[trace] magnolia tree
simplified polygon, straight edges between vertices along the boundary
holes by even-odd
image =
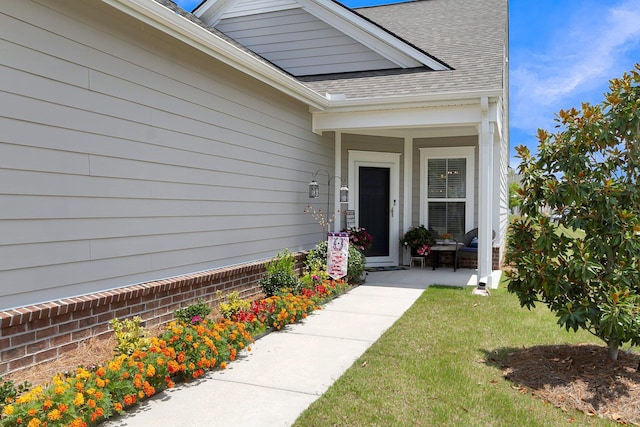
[[[636,64],[635,69],[610,82],[610,91],[599,105],[582,104],[582,108],[558,112],[559,132],[551,134],[543,130],[538,130],[539,148],[535,157],[524,145],[516,148],[521,161],[519,172],[523,175],[522,188],[518,191],[521,198],[521,216],[513,220],[509,234],[507,260],[515,267],[510,273],[509,291],[517,295],[523,307],[532,308],[537,301],[545,304],[558,316],[558,324],[574,331],[583,328],[607,343],[610,358],[616,361],[619,349],[623,344],[640,345],[640,189],[639,185],[640,167],[640,65]]]

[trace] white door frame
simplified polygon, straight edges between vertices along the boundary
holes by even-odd
[[[349,191],[354,195],[349,197],[349,209],[355,211],[356,215],[356,226],[359,226],[358,222],[359,202],[359,175],[358,171],[359,167],[372,167],[389,168],[390,172],[389,177],[390,181],[389,185],[389,216],[389,256],[373,257],[367,257],[367,266],[394,266],[399,264],[399,216],[400,200],[399,196],[400,168],[400,153],[394,153],[348,150],[348,170],[349,182],[353,189]]]

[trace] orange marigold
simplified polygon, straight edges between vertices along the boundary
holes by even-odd
[[[75,418],[70,425],[70,427],[87,427],[87,424],[80,418]]]
[[[87,405],[91,408],[95,408],[97,404],[95,400],[94,399],[90,399],[87,401]]]
[[[122,412],[123,410],[123,405],[121,403],[117,402],[115,403],[114,404],[114,409],[118,412]]]
[[[104,412],[102,408],[97,408],[91,415],[91,421],[94,422],[100,418],[104,415]]]
[[[144,394],[148,397],[149,397],[155,394],[155,388],[152,386],[146,381],[144,382],[143,388]]]
[[[61,419],[62,415],[58,409],[54,409],[48,413],[47,416],[49,420],[54,421]]]

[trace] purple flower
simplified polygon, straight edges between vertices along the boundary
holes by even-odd
[[[192,317],[191,322],[192,324],[196,324],[202,321],[202,318],[198,315],[196,315]]]

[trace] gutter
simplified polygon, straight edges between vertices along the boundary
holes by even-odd
[[[315,110],[311,109],[312,112],[333,112],[331,113],[354,111],[368,111],[390,109],[405,109],[423,107],[430,107],[460,105],[480,105],[481,99],[486,98],[491,102],[495,102],[504,95],[502,89],[488,89],[484,90],[455,92],[446,92],[417,95],[408,95],[377,97],[372,97],[349,99],[343,94],[333,94],[327,93],[326,97],[329,102],[327,108]]]

